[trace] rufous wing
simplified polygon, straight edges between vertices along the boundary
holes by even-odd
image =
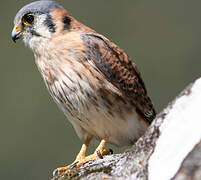
[[[148,123],[152,122],[156,115],[153,105],[147,93],[144,83],[138,70],[135,63],[131,60],[125,52],[116,45],[107,39],[103,36],[96,33],[86,33],[81,36],[84,42],[87,47],[88,52],[88,60],[93,62],[97,67],[105,76],[109,82],[110,82],[120,90],[125,96],[131,102],[135,105],[138,112]]]

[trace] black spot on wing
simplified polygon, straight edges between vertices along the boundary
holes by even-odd
[[[115,86],[127,97],[126,99],[134,105],[139,113],[141,115],[150,123],[155,118],[156,114],[151,100],[147,94],[146,88],[142,79],[139,71],[135,64],[131,60],[124,51],[114,44],[102,36],[97,34],[86,34],[82,36],[83,40],[88,48],[88,56],[89,60],[94,62],[99,70],[103,73],[108,80]]]

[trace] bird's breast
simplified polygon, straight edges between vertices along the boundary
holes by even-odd
[[[68,51],[64,50],[57,51],[53,50],[50,54],[42,55],[36,57],[36,63],[40,72],[51,95],[58,106],[64,113],[74,126],[77,133],[81,136],[92,136],[98,138],[103,138],[106,136],[112,136],[111,142],[118,145],[131,142],[144,132],[146,126],[144,122],[140,121],[134,105],[128,101],[122,93],[114,86],[109,82],[93,63],[88,60],[84,49],[78,46],[73,48],[69,49]]]

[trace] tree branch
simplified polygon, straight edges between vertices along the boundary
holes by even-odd
[[[121,154],[111,155],[105,156],[104,159],[100,159],[86,164],[82,167],[78,169],[75,169],[55,177],[51,180],[84,179],[82,180],[103,179],[115,179],[119,180],[128,179],[135,179],[139,180],[143,179],[156,180],[167,180],[172,179],[179,180],[183,178],[182,180],[186,180],[190,177],[197,177],[201,178],[201,135],[201,78],[200,78],[180,93],[180,95],[161,112],[155,119],[144,135],[135,143],[131,149]],[[197,157],[199,160],[195,161]]]

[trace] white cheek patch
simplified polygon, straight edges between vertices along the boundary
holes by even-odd
[[[46,14],[40,14],[42,15],[38,15],[38,17],[36,17],[34,24],[24,33],[23,40],[25,44],[26,45],[33,50],[36,48],[38,49],[39,47],[39,50],[42,43],[43,45],[44,40],[47,40],[51,38],[52,34],[49,29],[47,25],[45,23],[46,19],[48,18]],[[35,34],[33,34],[34,31]],[[33,32],[31,32],[32,30]]]
[[[33,27],[35,32],[36,32],[41,36],[46,38],[50,38],[52,34],[49,30],[48,26],[45,24],[46,17],[47,18],[48,18],[46,14],[42,14],[41,16],[40,14],[37,18],[35,23]]]

